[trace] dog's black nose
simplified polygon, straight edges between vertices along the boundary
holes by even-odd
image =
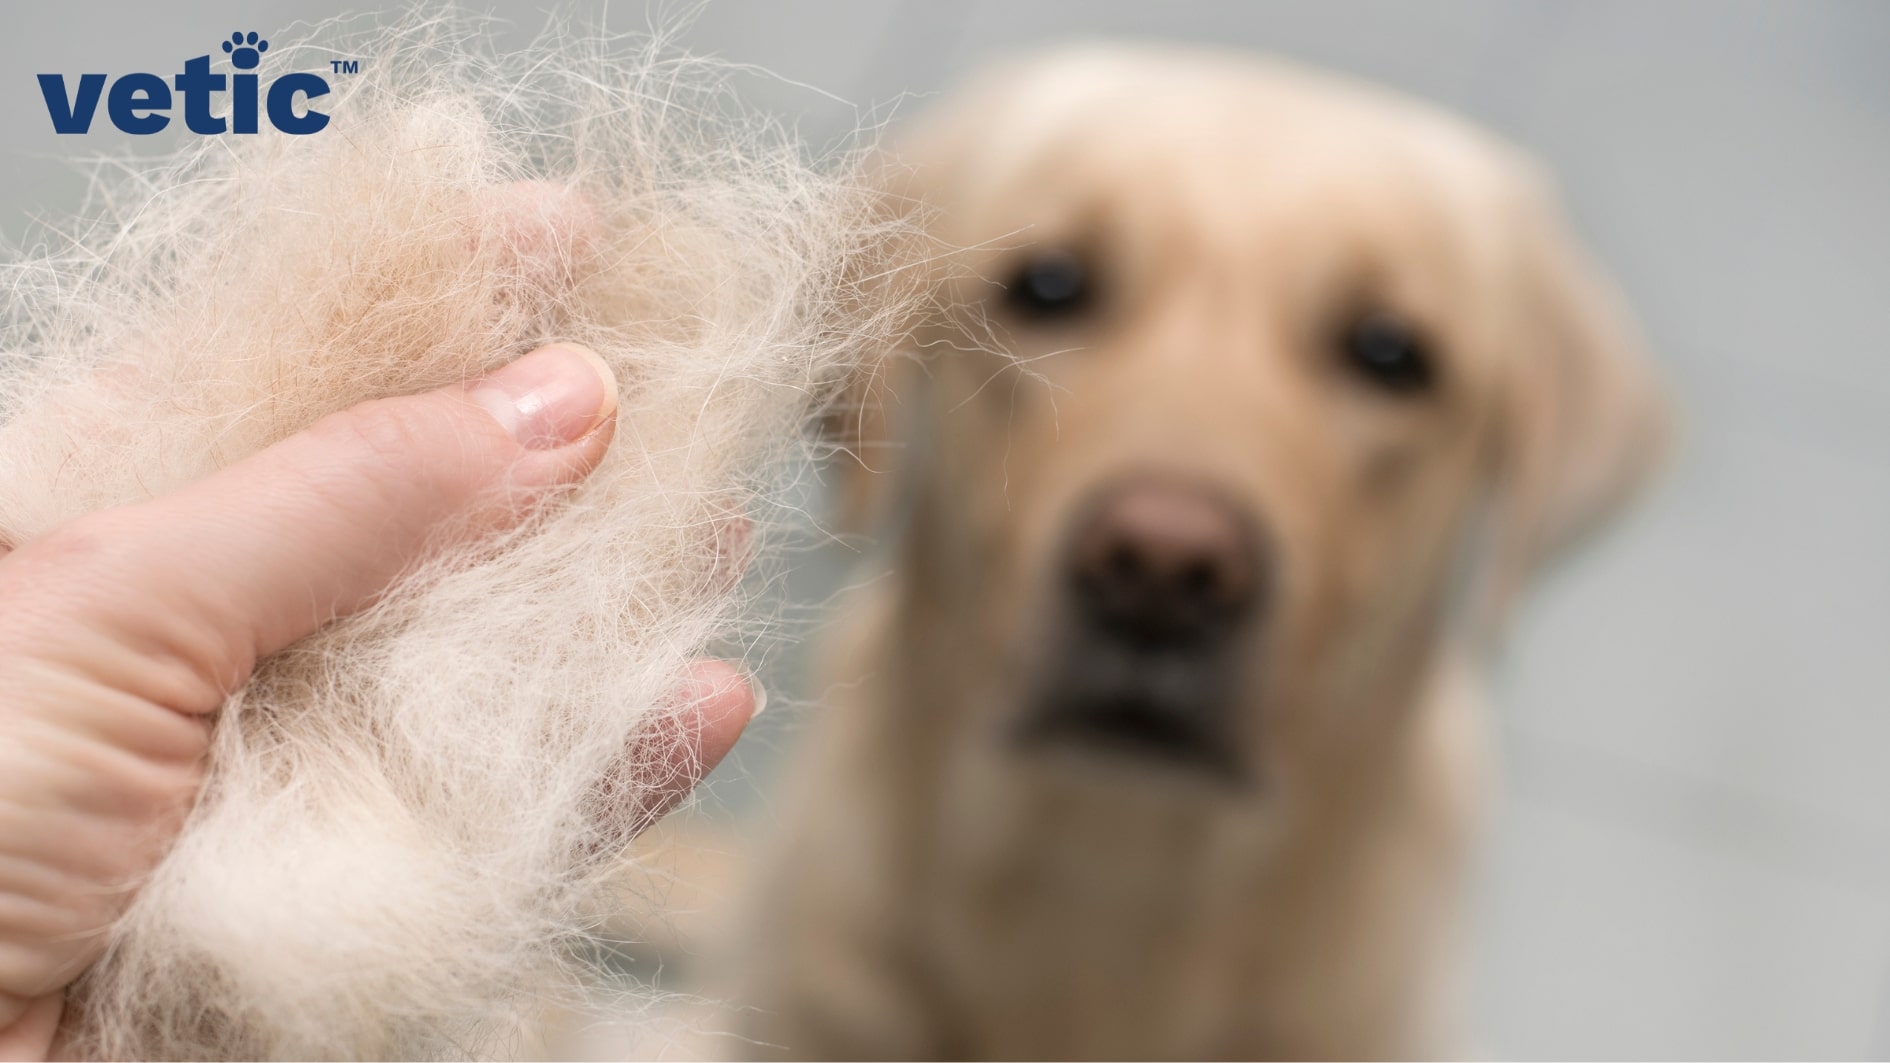
[[[1069,572],[1077,615],[1098,634],[1135,647],[1201,647],[1220,641],[1254,608],[1266,578],[1253,524],[1234,505],[1208,489],[1183,481],[1149,478],[1118,485],[1099,499],[1077,532],[1070,547]]]
[[[1240,752],[1240,694],[1256,653],[1240,651],[1257,629],[1251,622],[1268,591],[1269,566],[1259,527],[1242,508],[1204,484],[1175,478],[1145,476],[1108,487],[1080,512],[1068,544],[1064,617],[1048,655],[1040,693],[1020,722],[1020,737],[1028,744],[1073,744],[1129,755],[1144,763],[1165,762],[1232,779],[1244,778],[1249,768]]]

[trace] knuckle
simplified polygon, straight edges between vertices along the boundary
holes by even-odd
[[[159,837],[166,837],[177,828],[201,789],[203,770],[200,754],[184,760],[140,759],[138,773],[128,773],[125,781],[136,800],[136,804],[154,824],[168,828],[157,832]],[[201,744],[207,746],[207,733]]]
[[[324,462],[323,476],[342,471],[359,488],[397,497],[416,490],[437,495],[457,496],[474,487],[487,466],[494,464],[491,444],[459,410],[433,396],[372,401],[330,416],[310,431],[322,451],[340,457],[339,462]]]
[[[57,968],[56,962],[49,962],[38,940],[0,940],[0,994],[20,999],[29,999],[43,994],[52,988],[52,977],[49,968]],[[14,930],[1,924],[0,930]]]
[[[22,554],[46,565],[67,566],[89,569],[120,554],[126,538],[111,526],[115,515],[114,511],[99,511],[64,523],[30,541],[31,554]]]
[[[418,464],[439,439],[443,426],[438,415],[431,415],[419,404],[379,399],[342,411],[318,423],[313,432],[360,454],[373,464],[402,467]]]
[[[136,536],[125,525],[118,511],[107,510],[85,515],[62,524],[30,540],[6,557],[7,564],[0,568],[0,595],[5,597],[8,607],[0,617],[0,638],[42,628],[49,614],[62,612],[63,607],[87,604],[111,592],[111,588],[136,567]]]
[[[310,430],[314,459],[301,461],[301,489],[346,510],[368,509],[385,514],[422,515],[458,511],[483,494],[508,463],[510,443],[494,421],[486,432],[478,417],[466,416],[468,408],[439,394],[371,401],[330,416]]]

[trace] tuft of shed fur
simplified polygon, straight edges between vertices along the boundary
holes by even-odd
[[[596,350],[618,373],[622,395],[616,441],[601,467],[497,542],[452,540],[367,612],[335,623],[262,663],[215,720],[208,782],[181,836],[110,934],[106,955],[72,991],[70,1051],[115,1058],[398,1058],[499,1052],[543,986],[577,986],[570,958],[589,932],[624,839],[623,815],[666,781],[628,774],[685,737],[673,697],[692,658],[739,630],[742,602],[715,539],[731,513],[766,519],[770,476],[853,361],[903,317],[897,292],[874,276],[898,233],[848,171],[818,173],[782,132],[741,112],[716,65],[564,34],[511,57],[489,55],[477,25],[447,19],[352,33],[333,23],[274,44],[261,73],[327,68],[331,55],[360,56],[360,74],[334,77],[330,127],[314,135],[199,136],[175,158],[123,167],[100,183],[93,225],[62,246],[9,266],[0,366],[0,541],[20,543],[80,514],[169,492],[364,399],[424,391],[481,375],[549,340],[576,340]]]

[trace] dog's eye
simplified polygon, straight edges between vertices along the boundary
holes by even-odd
[[[1427,339],[1413,326],[1398,316],[1385,312],[1373,312],[1357,318],[1346,327],[1340,341],[1342,354],[1351,370],[1378,389],[1396,395],[1412,395],[1429,391],[1435,384],[1436,370]]]
[[[1044,321],[1073,316],[1087,310],[1093,299],[1093,282],[1086,264],[1073,252],[1061,249],[1047,249],[1033,252],[1004,284],[1004,302],[1015,315],[1027,320]]]

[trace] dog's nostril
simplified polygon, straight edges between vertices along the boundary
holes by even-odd
[[[1181,590],[1188,595],[1205,598],[1211,596],[1218,581],[1216,568],[1210,561],[1196,560],[1186,565],[1182,571],[1178,582]]]
[[[1085,619],[1107,633],[1136,642],[1170,643],[1204,641],[1232,627],[1256,598],[1260,564],[1254,533],[1242,514],[1218,495],[1186,483],[1151,478],[1118,487],[1101,498],[1077,532],[1071,554],[1072,578]]]
[[[1141,576],[1143,567],[1139,553],[1133,543],[1126,541],[1118,541],[1110,549],[1105,563],[1108,576],[1119,584],[1127,585],[1137,581]]]

